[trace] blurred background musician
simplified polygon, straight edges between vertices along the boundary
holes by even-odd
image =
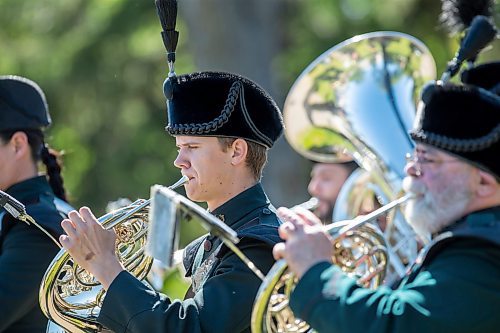
[[[317,207],[313,208],[314,214],[319,217],[321,221],[325,224],[332,222],[335,203],[339,193],[344,183],[354,170],[358,167],[356,163],[352,161],[353,162],[337,163],[323,163],[319,162],[314,164],[311,171],[311,177],[307,188],[310,195],[318,199]]]
[[[66,202],[66,195],[61,174],[61,167],[57,160],[57,153],[45,143],[44,129],[50,126],[51,121],[45,96],[40,87],[29,79],[17,76],[0,76],[0,188],[24,204],[28,213],[47,231],[57,239],[64,232],[59,224],[70,207]],[[28,225],[15,219],[2,208],[0,214],[0,332],[45,332],[48,320],[41,312],[38,302],[38,289],[45,270],[59,249],[49,237],[33,225]],[[46,168],[46,175],[39,174],[38,162],[43,162]]]

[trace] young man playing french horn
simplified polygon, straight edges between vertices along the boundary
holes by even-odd
[[[278,108],[270,96],[252,81],[237,75],[226,73],[202,72],[170,78],[167,87],[169,123],[166,129],[176,140],[178,155],[174,163],[190,181],[185,187],[188,198],[198,202],[206,202],[209,211],[235,230],[241,240],[237,247],[263,272],[267,272],[273,263],[272,246],[279,241],[278,230],[279,221],[260,183],[262,169],[266,161],[267,151],[282,133],[282,118]],[[74,211],[61,223],[67,235],[60,236],[60,241],[77,263],[94,275],[107,291],[98,321],[115,332],[250,332],[250,317],[254,298],[261,281],[237,256],[226,248],[217,237],[208,235],[192,243],[186,248],[184,262],[187,273],[193,280],[185,300],[173,300],[149,289],[125,270],[115,255],[115,232],[104,230],[87,207],[83,207],[78,212]]]

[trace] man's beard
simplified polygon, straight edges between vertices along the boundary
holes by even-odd
[[[466,207],[470,200],[472,195],[466,184],[466,180],[458,177],[452,178],[439,193],[433,193],[425,187],[425,185],[414,178],[410,177],[406,177],[403,182],[403,189],[408,193],[414,193],[418,195],[417,198],[409,200],[404,209],[404,214],[408,222],[423,241],[428,241],[433,234],[452,224],[456,220],[464,215]]]
[[[320,219],[323,224],[328,224],[332,223],[333,219],[334,202],[329,202],[329,201],[318,198],[318,207],[317,207],[311,211]]]

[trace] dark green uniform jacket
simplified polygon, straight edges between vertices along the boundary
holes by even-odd
[[[432,332],[475,333],[500,332],[500,207],[496,207],[471,214],[463,218],[435,239],[431,243],[423,252],[410,272],[394,290],[387,287],[382,287],[374,291],[358,287],[354,280],[345,276],[337,267],[325,262],[320,263],[311,268],[302,278],[291,296],[290,305],[296,316],[304,319],[319,332],[346,332],[350,333],[365,332]]]
[[[253,302],[261,281],[234,253],[221,244],[220,240],[209,235],[192,242],[185,250],[185,264],[188,275],[192,276],[193,283],[184,301],[172,300],[165,296],[149,289],[127,272],[121,272],[112,283],[107,293],[98,319],[100,323],[117,332],[207,332],[228,333],[249,332],[250,320]],[[249,259],[265,274],[273,264],[272,249],[273,245],[280,241],[277,230],[279,221],[260,184],[258,184],[233,198],[212,212],[237,232],[241,240],[238,246]]]
[[[34,226],[17,220],[0,208],[1,229],[0,234],[0,332],[23,332],[30,333],[46,331],[47,319],[39,309],[38,294],[41,280],[48,266],[59,250],[49,237]],[[32,216],[36,221],[57,238],[63,231],[60,224],[63,217],[56,208],[54,195],[44,176],[39,176],[13,185],[6,192],[24,204],[28,214]]]

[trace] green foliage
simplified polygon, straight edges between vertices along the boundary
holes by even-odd
[[[180,173],[171,165],[176,153],[172,140],[163,130],[165,123],[165,105],[161,87],[167,70],[164,50],[160,36],[160,28],[153,2],[139,1],[96,0],[92,1],[75,0],[25,1],[6,0],[0,3],[0,17],[2,24],[0,47],[4,51],[0,61],[0,72],[4,74],[16,74],[26,76],[38,82],[46,92],[54,124],[49,132],[51,145],[65,151],[65,170],[64,177],[72,199],[76,206],[84,204],[89,205],[102,212],[107,202],[121,196],[128,196],[132,199],[148,196],[150,185],[155,183],[168,184],[178,179]],[[180,72],[192,71],[190,56],[182,56],[176,64]],[[181,41],[178,52],[183,52],[184,46]],[[185,29],[180,21],[179,29]]]
[[[0,0],[0,51],[0,73],[26,76],[39,83],[46,93],[54,123],[49,132],[49,143],[55,148],[64,150],[65,171],[63,175],[73,206],[90,205],[97,215],[101,215],[108,201],[123,197],[132,199],[148,197],[151,184],[172,184],[181,174],[173,165],[176,149],[172,138],[165,134],[166,108],[162,88],[163,81],[167,74],[166,54],[160,36],[161,30],[153,0]],[[285,15],[282,51],[274,60],[273,67],[280,82],[283,95],[307,65],[329,48],[355,35],[380,30],[393,30],[408,33],[423,41],[433,53],[440,74],[457,48],[457,38],[449,38],[444,30],[438,27],[439,0],[267,0],[279,2]],[[181,74],[195,70],[188,34],[205,32],[190,32],[180,16],[177,29],[181,32],[175,71]],[[201,232],[199,226],[183,226],[182,245]],[[495,51],[488,52],[483,59],[499,59],[498,42]],[[241,15],[244,21],[244,11],[218,14],[214,11],[203,15]],[[220,47],[218,42],[211,42],[214,48]],[[218,36],[205,36],[209,40]],[[224,5],[217,11],[225,11]],[[326,86],[325,95],[330,92]]]
[[[0,5],[0,47],[3,51],[0,60],[0,73],[26,76],[37,82],[46,93],[54,125],[48,130],[48,143],[53,147],[64,151],[64,167],[63,178],[74,207],[85,205],[92,207],[98,217],[103,214],[107,203],[120,197],[147,198],[152,184],[173,184],[180,176],[180,171],[173,166],[176,150],[173,139],[163,131],[166,121],[166,107],[161,86],[168,70],[165,52],[160,35],[161,28],[153,1],[95,0],[39,0],[1,0]],[[181,39],[178,52],[184,55],[176,62],[177,71],[182,73],[192,71],[192,61],[185,49],[185,40]],[[203,231],[200,226],[189,226],[182,231],[184,244]],[[187,28],[179,20],[177,28],[183,32]]]
[[[165,273],[163,286],[162,291],[172,299],[183,299],[189,287],[189,283],[186,278],[184,278],[181,272],[178,268],[174,268],[169,271]]]
[[[438,73],[442,73],[457,49],[459,40],[457,36],[450,38],[445,29],[440,27],[438,17],[441,10],[441,2],[434,0],[298,0],[290,2],[288,11],[292,13],[286,20],[288,34],[285,48],[276,61],[274,65],[285,87],[290,87],[297,77],[311,62],[328,49],[347,39],[357,35],[375,31],[397,31],[409,34],[424,42],[434,56],[438,69]],[[500,55],[498,40],[494,51],[487,52],[481,59],[498,59]],[[496,20],[498,26],[498,11],[496,11]]]

